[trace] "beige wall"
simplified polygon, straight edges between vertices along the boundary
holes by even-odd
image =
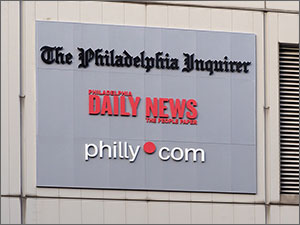
[[[103,2],[96,1],[90,2],[42,1],[32,2],[26,0],[23,4],[22,19],[23,32],[22,45],[23,55],[22,59],[23,85],[25,97],[24,106],[22,173],[22,188],[26,201],[23,206],[25,223],[58,222],[62,223],[109,222],[131,223],[135,222],[188,223],[262,223],[267,222],[272,223],[299,222],[298,206],[288,205],[280,205],[279,182],[279,157],[278,78],[278,42],[298,42],[299,33],[298,14],[293,13],[299,9],[297,2],[277,3],[259,1],[245,2],[180,2],[174,3],[138,4]],[[35,20],[44,20],[149,26],[255,33],[257,37],[257,176],[258,191],[256,195],[197,193],[92,190],[45,188],[36,188],[36,184],[35,105]],[[20,146],[19,65],[19,2],[1,2],[1,116],[1,207],[1,221],[9,223],[20,222],[20,164]],[[266,105],[271,107],[266,112],[266,122],[264,115],[264,92],[266,92]],[[272,11],[265,14],[261,11],[265,6]],[[265,23],[266,45],[264,49],[264,25]],[[266,83],[264,83],[264,70],[266,70]],[[267,131],[265,135],[264,128],[265,121]],[[266,56],[264,65],[264,53]]]
[[[274,13],[272,12],[267,14],[266,19],[266,65],[267,63],[266,72],[266,106],[271,108],[267,112],[267,130],[266,134],[267,142],[267,165],[266,163],[267,171],[267,200],[276,203],[280,203],[280,167],[279,163],[280,159],[279,118],[279,77],[279,61],[278,57],[279,53],[278,44],[280,42],[295,43],[299,43],[299,14]]]

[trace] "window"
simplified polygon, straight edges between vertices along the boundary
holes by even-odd
[[[280,176],[281,194],[299,194],[299,44],[295,44],[279,43],[279,51],[280,91]]]

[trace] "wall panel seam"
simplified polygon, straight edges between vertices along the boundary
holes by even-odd
[[[299,11],[295,10],[278,9],[264,8],[244,7],[226,6],[222,6],[202,5],[195,5],[186,3],[184,4],[185,3],[158,2],[152,2],[132,1],[114,1],[116,2],[130,4],[142,4],[147,6],[150,5],[170,6],[186,7],[201,8],[219,9],[230,10],[235,10],[250,11],[265,12],[265,13],[269,12],[282,13],[295,14],[299,14]]]
[[[224,202],[220,201],[203,201],[183,200],[168,200],[148,199],[135,199],[115,198],[96,198],[90,197],[92,198],[86,197],[77,197],[51,196],[42,196],[26,195],[22,197],[22,198],[27,199],[47,199],[68,200],[94,200],[115,201],[132,201],[153,202],[182,203],[202,203],[227,204],[231,204],[256,205],[284,205],[299,206],[296,204],[272,202],[268,204],[267,204],[263,202],[236,202],[228,201]],[[1,197],[6,197],[21,198],[21,197],[21,195],[1,195]]]
[[[234,202],[226,201],[228,202],[216,201],[196,201],[176,200],[159,200],[155,199],[151,200],[147,199],[124,199],[104,198],[89,198],[83,197],[85,198],[79,197],[62,197],[42,196],[29,196],[21,197],[21,195],[1,195],[1,198],[22,198],[26,200],[26,201],[30,199],[55,199],[60,201],[61,200],[80,200],[111,201],[115,201],[136,202],[146,202],[148,203],[153,202],[178,203],[209,204],[216,204],[237,205],[255,205],[260,206],[258,205],[265,206],[292,206],[299,207],[299,204],[287,203],[271,202],[267,204],[263,202]]]

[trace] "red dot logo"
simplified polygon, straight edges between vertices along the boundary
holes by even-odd
[[[155,152],[156,148],[155,144],[151,142],[146,142],[143,147],[145,152],[149,154],[151,154]]]

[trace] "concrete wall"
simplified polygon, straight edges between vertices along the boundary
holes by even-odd
[[[18,223],[22,220],[27,223],[136,223],[266,223],[299,223],[299,207],[291,202],[282,204],[279,187],[279,129],[278,70],[278,42],[299,43],[299,25],[298,2],[249,1],[245,2],[207,2],[203,1],[193,2],[158,2],[154,4],[140,4],[92,1],[88,2],[46,1],[26,1],[22,3],[22,67],[23,87],[25,96],[23,109],[23,123],[20,127],[20,101],[19,97],[20,79],[19,3],[14,1],[1,1],[1,170],[1,223]],[[43,20],[109,24],[119,24],[145,26],[255,33],[257,37],[257,168],[257,195],[168,192],[92,190],[47,188],[36,188],[36,154],[35,137],[36,133],[35,106],[35,20]],[[269,110],[264,111],[264,106],[270,106]],[[24,200],[21,208],[21,193]],[[20,156],[20,145],[24,151]],[[21,130],[23,135],[22,143],[20,136]],[[264,91],[266,95],[266,104],[264,100]],[[263,9],[270,10],[264,14]]]

